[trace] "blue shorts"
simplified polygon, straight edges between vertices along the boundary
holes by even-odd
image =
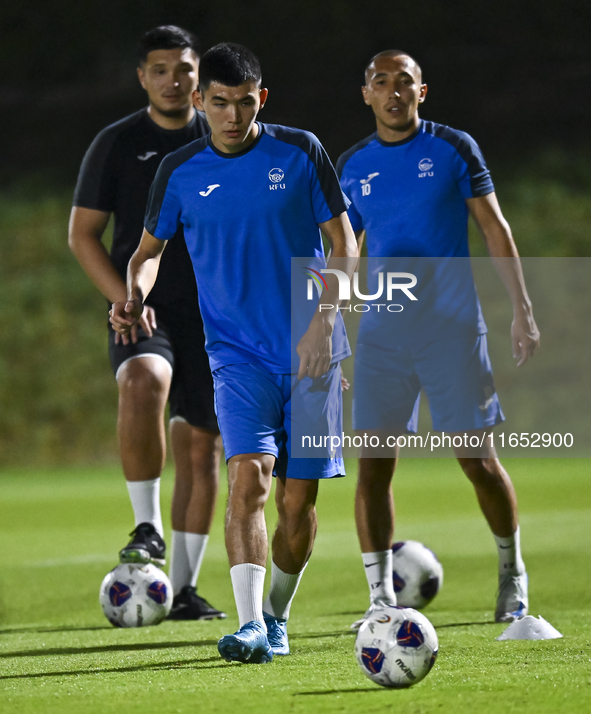
[[[417,433],[420,389],[426,391],[434,429],[438,431],[461,432],[493,426],[502,422],[504,418],[494,384],[485,334],[477,335],[471,333],[462,337],[421,343],[396,349],[381,349],[371,345],[357,344],[355,356],[353,407],[353,429],[358,430],[384,430]]]
[[[313,380],[307,377],[299,381],[294,374],[271,374],[262,366],[250,363],[225,366],[213,372],[216,412],[227,460],[236,455],[252,453],[267,453],[276,457],[274,475],[299,479],[319,479],[345,475],[344,465],[339,453],[331,452],[329,447],[321,452],[315,451],[312,457],[295,457],[292,439],[300,439],[300,434],[328,433],[342,435],[342,401],[340,364],[334,364],[324,376]]]

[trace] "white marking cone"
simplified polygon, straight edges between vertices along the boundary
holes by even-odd
[[[496,640],[545,640],[562,638],[564,636],[559,632],[541,616],[536,619],[534,616],[528,615],[512,622],[507,628]]]

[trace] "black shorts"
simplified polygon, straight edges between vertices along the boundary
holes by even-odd
[[[136,344],[115,344],[115,333],[109,324],[109,358],[115,376],[125,361],[144,355],[157,355],[165,359],[172,368],[172,381],[169,396],[170,418],[180,417],[193,426],[217,432],[218,427],[214,409],[213,383],[208,358],[204,347],[205,339],[200,314],[169,306],[154,306],[158,326],[151,338],[139,327],[138,332],[138,340]]]

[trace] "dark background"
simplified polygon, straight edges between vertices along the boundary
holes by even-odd
[[[260,118],[312,130],[319,135],[333,159],[373,129],[371,114],[361,101],[362,70],[369,57],[386,48],[399,48],[417,56],[430,92],[422,116],[473,133],[488,157],[502,162],[521,161],[541,147],[557,147],[567,153],[587,151],[587,128],[591,119],[591,2],[498,1],[494,2],[419,0],[414,2],[337,0],[286,2],[279,0],[189,2],[185,0],[92,0],[87,2],[23,0],[2,11],[0,94],[0,187],[33,173],[66,185],[73,184],[83,152],[99,129],[144,105],[144,97],[135,77],[135,44],[140,34],[159,24],[176,23],[198,34],[202,50],[220,41],[236,41],[250,46],[261,58],[265,85],[270,89],[270,100]]]

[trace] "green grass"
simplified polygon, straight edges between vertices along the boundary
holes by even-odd
[[[453,461],[409,459],[402,464],[397,480],[398,538],[422,539],[438,553],[446,571],[443,591],[425,611],[437,629],[441,645],[437,665],[426,680],[407,691],[383,690],[365,678],[354,661],[350,622],[366,607],[367,594],[352,519],[354,463],[347,478],[322,485],[319,503],[320,528],[316,548],[292,611],[289,629],[293,654],[263,667],[223,663],[216,652],[216,640],[237,626],[222,535],[222,507],[218,513],[199,584],[204,595],[231,615],[225,623],[166,623],[154,628],[119,630],[109,627],[98,606],[98,588],[132,524],[124,483],[117,470],[4,471],[0,476],[0,529],[4,551],[0,588],[0,710],[5,714],[135,712],[369,712],[394,711],[415,713],[586,712],[591,710],[590,580],[589,569],[591,506],[587,460],[507,460],[520,496],[523,549],[530,576],[532,614],[541,614],[564,634],[564,639],[544,642],[496,642],[505,626],[492,623],[496,577],[496,552],[469,485]],[[165,475],[164,502],[168,509],[172,478]]]

